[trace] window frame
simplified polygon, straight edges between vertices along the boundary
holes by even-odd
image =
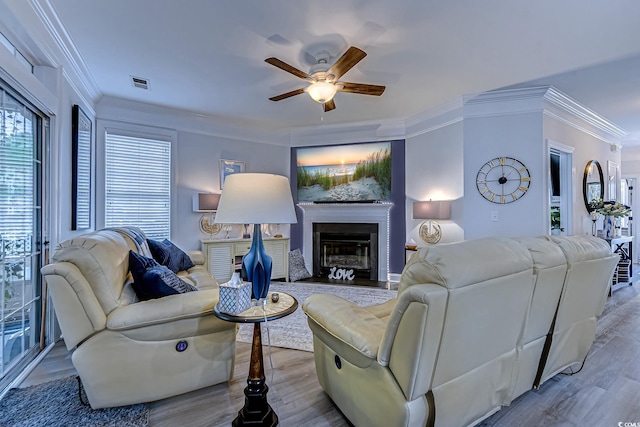
[[[170,214],[169,235],[167,238],[171,239],[172,232],[175,228],[176,224],[177,212],[176,199],[177,201],[176,180],[177,148],[177,131],[149,126],[126,123],[102,119],[96,119],[97,139],[97,148],[98,159],[104,160],[96,162],[96,172],[97,176],[96,181],[96,225],[98,229],[105,228],[106,216],[106,137],[107,133],[117,134],[124,136],[137,138],[156,139],[170,142],[171,147],[170,188]]]

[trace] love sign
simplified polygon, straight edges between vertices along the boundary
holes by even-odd
[[[344,280],[352,280],[355,278],[354,271],[353,269],[345,269],[341,268],[339,269],[336,267],[332,267],[328,276],[329,279]]]

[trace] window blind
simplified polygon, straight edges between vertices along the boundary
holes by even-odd
[[[35,160],[33,127],[35,115],[24,107],[19,101],[0,89],[0,239],[23,239],[31,236],[33,231],[35,202],[34,183],[35,171],[39,166],[39,162]]]
[[[170,238],[171,160],[171,142],[167,141],[127,136],[107,132],[106,138],[105,179],[105,227],[115,227],[129,225],[141,228],[148,237],[154,239]]]

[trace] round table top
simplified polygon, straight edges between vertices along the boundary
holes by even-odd
[[[264,322],[266,316],[266,320],[272,320],[287,316],[295,311],[298,306],[297,300],[291,295],[281,292],[276,292],[279,296],[278,302],[272,302],[271,297],[274,292],[269,292],[265,300],[266,304],[259,303],[255,300],[252,300],[253,305],[248,309],[237,314],[232,314],[220,312],[217,303],[214,308],[214,314],[218,317],[223,320],[239,323],[253,323]]]

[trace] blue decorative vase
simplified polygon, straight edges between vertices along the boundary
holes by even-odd
[[[266,252],[262,241],[260,224],[254,224],[254,230],[251,248],[247,254],[243,256],[242,263],[242,275],[244,279],[252,283],[252,299],[259,299],[266,298],[268,291],[272,269],[272,258]]]
[[[615,221],[613,216],[605,216],[603,222],[603,237],[607,239],[612,239],[614,238],[615,228]]]

